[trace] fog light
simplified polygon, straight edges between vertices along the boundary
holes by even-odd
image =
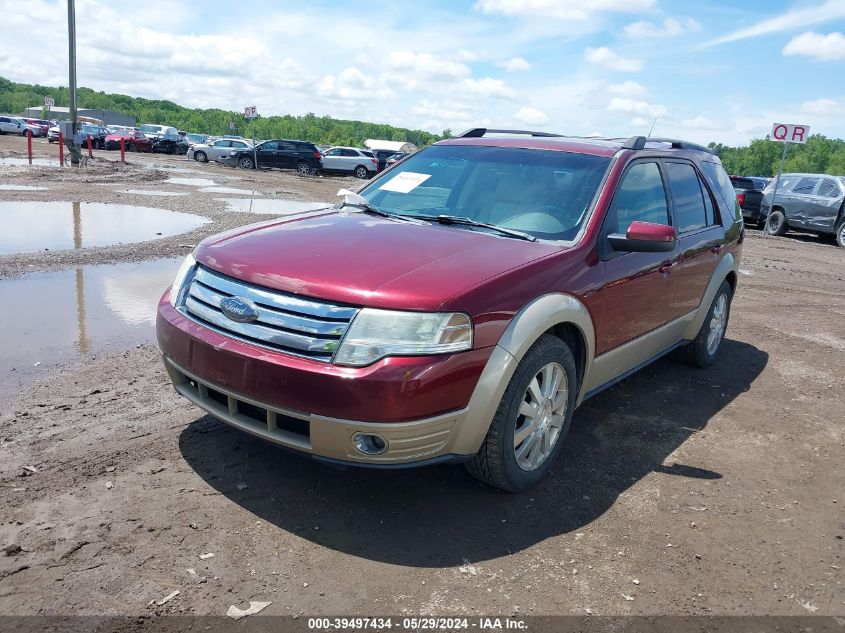
[[[352,435],[352,442],[355,448],[361,453],[367,455],[379,455],[384,453],[387,449],[387,443],[385,439],[376,434],[359,433]]]

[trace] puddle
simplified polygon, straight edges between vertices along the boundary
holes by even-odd
[[[203,217],[160,209],[116,204],[60,202],[0,202],[0,225],[4,226],[0,234],[0,255],[41,250],[77,249],[159,239],[187,232],[212,221]]]
[[[213,187],[218,184],[213,180],[202,178],[190,178],[172,177],[162,181],[167,183],[191,186],[204,187]]]
[[[308,212],[329,207],[331,203],[317,202],[306,202],[286,200],[264,199],[238,199],[228,198],[220,200],[226,203],[229,211],[263,214],[288,214]]]
[[[0,158],[0,166],[29,166],[31,162],[26,158],[18,158],[8,157],[6,158]],[[36,166],[43,166],[58,167],[60,166],[58,158],[33,158],[31,165]]]
[[[189,195],[188,192],[180,192],[161,190],[151,190],[132,189],[128,190],[124,190],[119,193],[133,194],[138,195],[161,196],[182,196]]]
[[[3,184],[0,184],[0,191],[45,191],[49,188],[40,186],[30,185]]]
[[[170,258],[145,262],[90,266],[53,273],[37,273],[20,278],[0,281],[0,296],[14,298],[15,310],[0,310],[0,346],[3,350],[0,360],[0,405],[10,399],[14,392],[38,374],[59,363],[75,361],[88,355],[128,348],[138,344],[154,341],[154,325],[157,302],[164,290],[172,281],[182,258]]]
[[[207,193],[233,194],[235,195],[239,194],[253,196],[257,192],[254,190],[250,190],[234,188],[224,187],[215,187],[204,187],[199,189],[200,192]]]

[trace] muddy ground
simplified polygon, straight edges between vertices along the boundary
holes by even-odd
[[[507,495],[481,487],[458,466],[384,472],[336,469],[302,459],[228,428],[175,395],[151,345],[110,350],[50,369],[2,404],[0,423],[0,559],[0,614],[224,614],[230,605],[246,607],[250,600],[270,601],[265,614],[782,614],[842,614],[845,483],[842,399],[845,377],[845,254],[829,241],[806,237],[764,238],[749,230],[738,291],[720,360],[709,370],[694,370],[665,359],[591,400],[577,412],[562,458],[542,485],[525,494]],[[179,245],[226,226],[267,218],[227,213],[208,195],[187,199],[143,198],[143,205],[197,212],[215,220],[197,234],[140,245],[0,258],[0,277],[107,261],[131,261],[184,253]],[[45,184],[49,192],[0,192],[0,199],[113,201],[117,188],[155,186],[158,173],[126,168],[82,172],[0,167],[0,183]],[[331,200],[338,182],[274,173],[249,175],[257,186],[279,197]],[[245,175],[223,167],[199,166],[213,175]],[[149,603],[180,591],[160,607]],[[91,186],[106,177],[113,186]]]

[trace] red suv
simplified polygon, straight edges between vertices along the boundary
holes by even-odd
[[[320,459],[378,467],[412,466],[450,461],[465,462],[474,475],[493,486],[512,492],[538,483],[560,451],[574,411],[581,402],[672,350],[700,368],[713,363],[725,333],[740,260],[743,226],[733,187],[718,158],[708,149],[680,141],[633,137],[627,140],[574,139],[544,133],[475,129],[417,152],[354,192],[336,207],[241,228],[206,239],[186,259],[158,308],[157,335],[166,368],[178,392],[205,410],[241,430]]]

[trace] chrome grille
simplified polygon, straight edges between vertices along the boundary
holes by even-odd
[[[267,348],[326,362],[330,361],[358,308],[324,303],[266,289],[242,282],[199,266],[181,303],[180,309],[188,317],[210,328],[230,336]],[[220,308],[221,301],[234,296],[248,299],[257,307],[258,319],[253,322],[243,323],[232,320],[225,315]]]

